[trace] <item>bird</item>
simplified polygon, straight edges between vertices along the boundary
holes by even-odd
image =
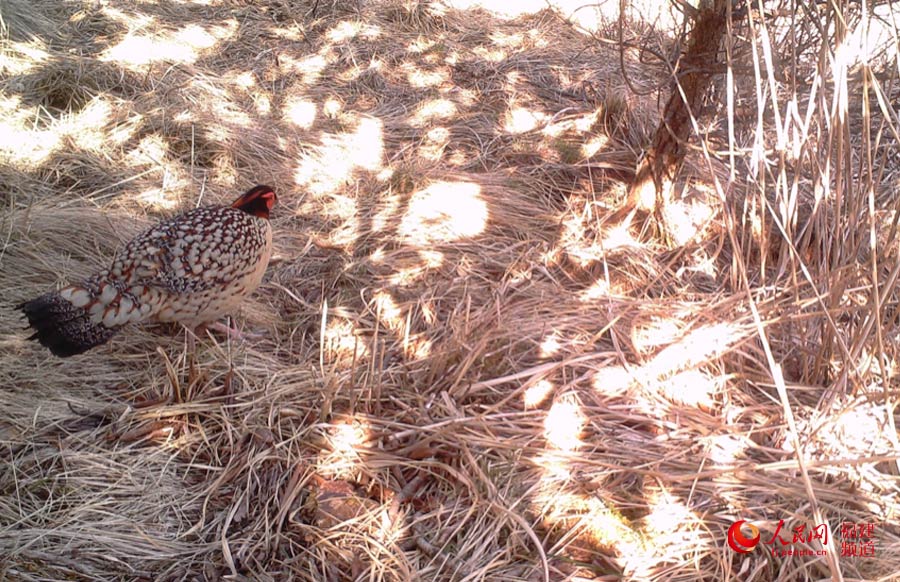
[[[35,340],[56,356],[63,358],[83,353],[106,342],[126,325],[143,322],[177,322],[189,327],[204,326],[235,310],[261,283],[272,254],[273,233],[269,219],[270,213],[277,202],[275,191],[267,185],[256,185],[229,205],[202,206],[161,222],[132,239],[117,252],[110,267],[82,281],[41,295],[17,306],[28,320],[27,330],[35,330],[28,340]]]

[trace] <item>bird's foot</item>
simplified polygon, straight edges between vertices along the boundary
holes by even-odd
[[[208,328],[222,333],[232,338],[244,340],[257,340],[265,338],[265,334],[261,333],[248,332],[242,331],[230,325],[227,325],[217,321],[208,325]]]

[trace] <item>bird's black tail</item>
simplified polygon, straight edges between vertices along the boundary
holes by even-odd
[[[109,340],[118,330],[99,324],[93,323],[87,311],[74,305],[60,296],[58,292],[51,292],[19,305],[29,321],[29,326],[36,331],[29,339],[36,340],[51,351],[55,356],[68,357],[82,353]]]

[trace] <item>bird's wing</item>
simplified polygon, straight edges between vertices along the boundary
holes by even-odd
[[[203,212],[195,211],[159,225],[137,237],[124,247],[115,260],[111,273],[120,278],[130,286],[148,286],[170,294],[186,294],[202,292],[221,285],[222,257],[223,240],[227,235],[221,231],[221,223],[208,218],[215,215],[209,210],[203,208]]]

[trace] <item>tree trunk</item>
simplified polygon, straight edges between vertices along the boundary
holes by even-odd
[[[634,181],[629,190],[627,209],[656,213],[669,201],[675,178],[687,153],[686,144],[692,132],[691,113],[697,115],[701,110],[703,96],[710,84],[719,46],[726,29],[726,0],[702,0],[695,16],[695,24],[689,35],[686,49],[677,62],[669,99],[664,108],[662,120],[655,133],[649,149],[638,167]]]

